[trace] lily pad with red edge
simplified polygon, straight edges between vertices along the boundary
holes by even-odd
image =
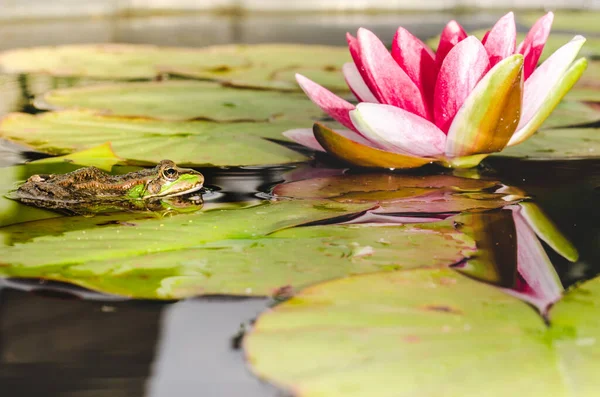
[[[273,190],[273,195],[301,199],[318,199],[327,198],[336,202],[351,203],[370,203],[381,206],[374,212],[381,213],[448,213],[469,210],[499,208],[524,198],[520,196],[509,196],[502,192],[494,193],[501,184],[496,181],[461,178],[448,175],[437,175],[419,176],[385,173],[375,174],[349,174],[309,179],[277,185]]]
[[[476,249],[474,241],[457,231],[451,221],[403,226],[331,225],[294,227],[305,224],[357,215],[370,208],[372,204],[346,204],[315,200],[285,200],[242,209],[209,211],[166,218],[141,219],[105,223],[106,218],[90,218],[74,217],[36,222],[0,229],[8,238],[13,234],[19,239],[13,245],[0,248],[1,261],[0,272],[3,276],[38,278],[63,281],[99,291],[138,298],[169,299],[205,294],[226,294],[261,296],[277,294],[282,289],[295,289],[331,278],[344,277],[352,274],[424,266],[448,266],[462,260]],[[44,253],[58,245],[69,245],[69,250],[57,251],[50,257]],[[424,255],[422,246],[430,247],[429,253]],[[28,240],[27,230],[32,230]]]
[[[478,282],[448,269],[416,269],[404,271],[363,275],[328,282],[308,288],[260,316],[243,344],[249,366],[257,376],[299,397],[326,396],[333,397],[441,395],[468,397],[485,395],[491,397],[511,395],[516,390],[525,390],[529,397],[562,396],[595,396],[600,385],[596,370],[600,346],[596,342],[600,337],[600,278],[572,288],[549,312],[549,325],[527,304],[489,285]]]
[[[143,82],[104,84],[82,87],[53,90],[36,99],[35,103],[39,108],[56,110],[61,109],[86,109],[107,115],[150,118],[177,121],[203,119],[222,122],[245,121],[265,122],[272,120],[293,120],[298,122],[297,126],[301,127],[312,124],[312,121],[322,116],[322,112],[300,93],[285,93],[276,91],[241,89],[226,87],[214,82],[186,81],[168,81],[164,82]]]
[[[9,114],[0,123],[0,137],[24,144],[36,150],[51,154],[69,154],[75,151],[87,149],[110,140],[114,152],[131,164],[154,165],[164,159],[171,159],[180,165],[191,166],[235,166],[284,164],[305,161],[308,157],[271,140],[286,140],[280,132],[296,124],[290,121],[264,122],[222,123],[205,121],[183,122],[172,122],[140,118],[114,117],[96,115],[90,112],[72,110],[74,111],[52,112],[35,115],[20,113]]]

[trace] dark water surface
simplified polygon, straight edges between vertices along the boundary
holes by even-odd
[[[70,396],[74,397],[165,396],[275,396],[281,393],[252,376],[246,368],[237,338],[256,316],[272,302],[267,299],[244,299],[224,297],[205,297],[176,302],[131,301],[95,293],[62,284],[22,280],[1,280],[0,285],[0,395],[5,396]],[[411,15],[265,17],[236,18],[209,16],[126,18],[118,20],[50,22],[8,25],[0,28],[2,48],[80,42],[122,42],[196,46],[234,42],[288,42],[344,44],[344,33],[362,26],[369,27],[382,36],[390,38],[399,24],[425,38],[438,33],[443,23],[456,15],[443,14]],[[506,184],[522,188],[539,204],[579,250],[580,260],[572,265],[547,249],[565,286],[600,273],[600,161],[528,162],[491,159],[486,172]],[[219,188],[219,201],[244,202],[257,199],[256,193],[268,191],[269,187],[283,180],[284,168],[263,170],[240,169],[224,170],[203,170],[208,184]],[[27,100],[33,95],[53,87],[77,83],[72,79],[59,79],[3,76],[0,113],[18,110],[33,111]],[[467,28],[488,26],[501,12],[460,18]],[[0,150],[4,167],[24,157],[17,148],[4,145]]]

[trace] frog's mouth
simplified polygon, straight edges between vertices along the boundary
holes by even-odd
[[[200,190],[204,187],[202,183],[194,187],[183,191],[172,193],[170,193],[167,189],[167,191],[159,193],[152,195],[148,195],[144,197],[144,199],[163,198],[180,196],[195,192]]]

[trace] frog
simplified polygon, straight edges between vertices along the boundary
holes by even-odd
[[[111,208],[120,207],[124,209],[131,208],[135,210],[146,209],[150,210],[165,199],[180,196],[189,195],[202,189],[204,184],[204,176],[199,172],[192,169],[178,167],[172,160],[162,160],[156,167],[133,172],[121,175],[111,175],[93,166],[83,168],[64,174],[38,174],[30,176],[10,197],[26,204],[44,208],[76,213],[93,212],[100,208]]]

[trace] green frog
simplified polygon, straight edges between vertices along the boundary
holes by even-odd
[[[13,193],[12,197],[26,204],[40,207],[77,213],[96,212],[101,208],[144,209],[151,210],[169,198],[186,195],[198,191],[203,187],[204,179],[202,174],[192,169],[178,167],[173,161],[163,160],[155,168],[143,170],[122,175],[110,175],[95,167],[87,167],[65,174],[33,175]]]

